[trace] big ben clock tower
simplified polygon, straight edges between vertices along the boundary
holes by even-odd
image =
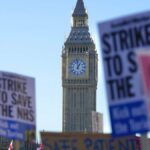
[[[63,97],[63,132],[76,132],[85,131],[92,132],[92,111],[96,111],[96,99],[97,79],[97,75],[98,61],[97,54],[94,43],[89,32],[88,19],[88,15],[84,6],[83,0],[77,0],[76,6],[72,15],[73,20],[73,24],[71,28],[71,31],[67,39],[64,44],[64,47],[62,51],[62,75]]]

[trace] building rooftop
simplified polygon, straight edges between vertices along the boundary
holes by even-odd
[[[72,15],[74,17],[84,16],[88,16],[86,10],[84,6],[84,4],[83,0],[78,0],[76,4],[76,6]]]

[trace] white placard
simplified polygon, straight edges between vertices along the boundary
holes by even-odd
[[[29,77],[13,73],[3,72],[1,70],[0,75],[0,135],[8,138],[22,140],[30,140],[30,136],[32,136],[31,138],[35,139],[35,130],[36,126],[35,125],[36,121],[35,108],[35,82],[34,78]]]

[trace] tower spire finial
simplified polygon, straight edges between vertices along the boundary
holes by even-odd
[[[86,12],[86,9],[85,9],[83,0],[77,0],[76,6],[72,15],[74,17],[87,16],[88,16]]]

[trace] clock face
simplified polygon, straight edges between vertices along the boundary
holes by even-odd
[[[84,61],[80,59],[74,59],[70,64],[69,69],[72,74],[78,76],[85,74],[86,70],[86,65]]]

